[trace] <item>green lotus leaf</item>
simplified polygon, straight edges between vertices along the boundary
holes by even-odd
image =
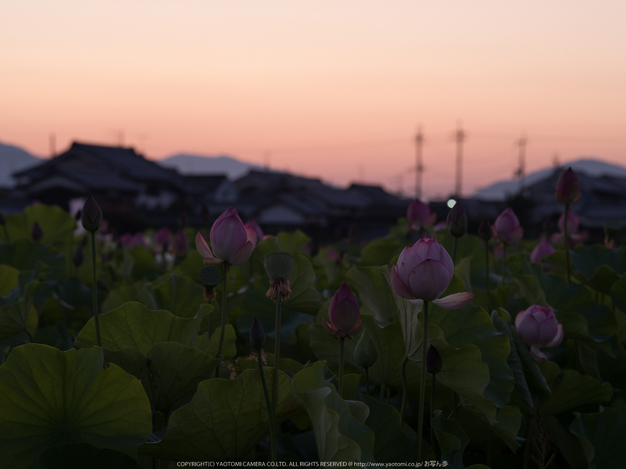
[[[626,275],[624,275],[611,287],[610,294],[612,303],[623,312],[626,313]]]
[[[191,402],[174,411],[170,416],[168,428],[162,440],[156,443],[147,443],[141,446],[140,454],[173,461],[202,461],[217,460],[236,461],[248,459],[253,448],[269,433],[268,416],[259,374],[258,370],[246,370],[234,380],[220,379],[212,379],[201,382]],[[300,408],[288,376],[280,371],[276,419],[277,423],[298,412]],[[272,394],[273,371],[266,367],[265,371],[268,390]]]
[[[38,344],[27,344],[14,349],[0,370],[0,467],[23,468],[32,468],[40,454],[53,446],[75,443],[87,443],[98,448],[106,448],[123,452],[130,455],[136,454],[137,447],[149,438],[152,428],[152,416],[148,399],[139,381],[112,363],[108,369],[103,369],[103,350],[97,347],[88,349],[63,352],[49,346]]]
[[[75,219],[67,212],[56,205],[35,204],[25,207],[23,214],[15,214],[6,217],[6,226],[11,242],[14,242],[21,239],[28,240],[32,239],[31,231],[34,223],[38,222],[42,229],[44,235],[38,243],[50,245],[67,243],[69,240],[73,240],[73,232],[76,227]],[[4,230],[0,230],[0,236],[4,241]]]
[[[163,310],[151,311],[141,303],[133,302],[128,302],[116,309],[99,316],[102,347],[111,351],[117,351],[125,349],[136,350],[145,356],[153,345],[163,342],[178,342],[188,347],[193,347],[199,345],[198,331],[203,317],[188,319],[175,316],[169,312]],[[93,316],[77,336],[75,343],[77,347],[91,347],[96,343],[95,322]]]
[[[106,358],[119,365],[126,371],[137,377],[141,382],[150,400],[152,408],[162,411],[167,412],[178,402],[193,395],[199,383],[211,377],[213,372],[221,361],[196,348],[187,347],[175,342],[161,342],[150,348],[145,357],[139,354],[129,353],[128,349],[117,352],[105,353]]]
[[[66,271],[65,256],[48,245],[33,241],[29,239],[19,239],[9,244],[0,243],[0,264],[5,264],[13,267],[21,271],[33,270],[38,262],[44,263],[45,265],[49,266],[52,272]]]
[[[292,292],[289,298],[283,302],[285,308],[304,313],[315,315],[318,311],[322,302],[322,298],[317,289],[315,283],[316,274],[310,262],[304,255],[298,254],[294,254],[294,267],[289,278],[290,286]]]
[[[46,283],[39,281],[40,263],[37,263],[33,271],[18,274],[18,284],[6,295],[0,298],[0,339],[6,339],[24,331],[28,332],[31,338],[35,335],[39,319],[34,304],[36,294],[43,288]]]
[[[326,398],[333,393],[333,389],[324,381],[323,374],[324,362],[317,362],[311,367],[303,370],[294,376],[293,388],[311,420],[320,461],[361,461],[361,447],[353,440],[340,432],[340,413],[326,406]]]
[[[153,287],[151,291],[151,309],[163,309],[168,311],[177,316],[187,318],[193,318],[202,304],[206,303],[203,294],[203,288],[187,277],[175,274],[170,274],[161,282]]]
[[[347,275],[347,279],[350,286],[356,290],[361,303],[366,310],[373,315],[379,325],[384,326],[393,320],[398,315],[398,310],[392,289],[385,275],[386,267],[360,267],[355,265],[348,270]]]
[[[47,450],[40,455],[36,462],[35,469],[83,469],[88,467],[90,469],[141,469],[135,460],[121,452],[108,449],[97,448],[94,446],[84,443],[68,444],[53,447]]]
[[[408,437],[402,429],[402,422],[399,413],[395,407],[391,406],[369,396],[361,396],[364,402],[369,407],[370,412],[365,423],[375,433],[374,449],[374,453],[376,461],[381,463],[388,462],[403,462],[412,460],[415,456],[416,452],[416,439]]]
[[[0,267],[0,297],[5,296],[15,287],[18,285],[18,278],[19,270],[11,266],[2,264]]]
[[[454,469],[464,469],[463,460],[463,453],[470,440],[457,420],[443,418],[440,411],[431,421],[431,425],[433,429],[437,439],[441,453],[442,460],[447,461],[450,467]]]
[[[294,254],[301,254],[303,248],[311,242],[311,238],[301,231],[297,230],[290,233],[282,231],[278,233],[277,237],[280,246],[283,251],[288,252]]]
[[[612,388],[608,382],[601,383],[596,379],[590,376],[582,375],[575,370],[567,369],[562,372],[556,363],[548,361],[539,365],[546,378],[552,391],[551,397],[542,406],[542,413],[545,415],[557,414],[577,407],[584,404],[598,404],[607,403],[611,400]]]
[[[141,246],[135,246],[130,250],[130,254],[134,262],[133,265],[131,274],[133,279],[138,280],[146,279],[151,280],[157,278],[159,274],[159,267],[154,259],[154,255],[147,247]]]
[[[601,407],[601,411],[596,413],[584,413],[574,412],[576,417],[569,427],[571,432],[577,436],[582,446],[590,468],[597,469],[620,469],[624,467],[624,448],[626,444],[626,423],[617,410]]]
[[[370,242],[361,250],[361,258],[359,264],[362,266],[375,266],[388,265],[395,256],[399,255],[405,245],[393,240],[380,238]]]

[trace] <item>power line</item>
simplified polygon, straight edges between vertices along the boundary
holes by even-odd
[[[466,134],[462,129],[461,121],[458,121],[457,125],[457,129],[454,136],[456,143],[456,173],[455,192],[455,196],[460,199],[462,190],[462,170],[463,144],[466,138]]]

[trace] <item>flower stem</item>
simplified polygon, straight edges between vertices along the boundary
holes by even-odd
[[[459,238],[455,236],[454,239],[452,257],[453,265],[456,265],[456,260],[457,246],[458,240]]]
[[[224,340],[225,332],[225,328],[227,319],[226,315],[227,295],[227,285],[228,263],[224,261],[223,266],[223,275],[222,308],[222,316],[221,325],[220,336],[216,358],[223,358],[221,355]]]
[[[344,356],[345,338],[341,338],[343,339],[340,339],[340,347],[339,368],[338,387],[339,397],[343,397],[343,383],[344,361]]]
[[[277,405],[278,393],[278,381],[279,369],[280,349],[281,335],[280,337],[281,321],[282,295],[278,292],[276,300],[275,331],[274,360],[273,390],[272,393],[272,409],[275,411]]]
[[[406,377],[406,367],[408,360],[408,355],[405,356],[402,362],[401,369],[401,375],[402,387],[403,393],[400,413],[401,421],[405,420],[404,419],[406,409],[408,400],[408,385]]]
[[[503,287],[506,283],[506,262],[505,264],[506,258],[506,252],[507,244],[503,242],[503,248],[502,267],[502,285]]]
[[[432,376],[431,394],[430,401],[430,412],[431,418],[434,418],[434,413],[435,409],[434,404],[435,398],[436,376],[434,372],[431,376]],[[432,428],[429,424],[429,438],[430,444],[436,459],[436,440],[433,436],[432,432]]]
[[[421,462],[422,438],[423,431],[424,407],[425,390],[426,370],[426,357],[428,345],[427,346],[428,328],[428,301],[424,301],[423,329],[422,352],[420,387],[418,410],[417,437],[417,463]]]
[[[370,391],[369,388],[369,380],[368,371],[368,367],[365,368],[365,373],[366,389],[366,393],[368,396]]]
[[[96,336],[96,342],[97,346],[101,347],[101,338],[100,329],[98,308],[97,301],[97,291],[96,258],[96,253],[95,232],[91,232],[91,240],[92,262],[92,281],[93,279],[92,288],[93,312],[95,322]]]
[[[568,284],[571,284],[570,261],[569,242],[568,237],[567,224],[568,220],[569,204],[566,204],[565,207],[563,231],[565,249],[566,257],[566,264],[567,278]]]
[[[270,398],[265,378],[262,359],[262,351],[260,348],[257,352],[257,356],[260,378],[265,399],[268,414],[270,437],[270,443],[271,461],[277,461],[276,438],[276,433],[274,415],[274,411],[270,402]],[[273,390],[273,394],[275,394],[275,387]]]

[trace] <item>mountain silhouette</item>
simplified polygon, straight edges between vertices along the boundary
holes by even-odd
[[[0,188],[9,188],[14,186],[14,182],[11,176],[12,173],[22,169],[32,166],[41,162],[41,159],[16,146],[0,143]]]
[[[164,167],[176,169],[180,174],[187,175],[220,174],[226,174],[231,181],[240,178],[251,170],[264,170],[259,166],[243,162],[231,156],[226,155],[214,156],[209,156],[186,154],[177,154],[157,162]]]

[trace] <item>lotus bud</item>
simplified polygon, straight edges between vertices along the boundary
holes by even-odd
[[[259,352],[262,349],[266,341],[266,335],[261,325],[256,318],[255,318],[251,327],[249,336],[250,340],[251,347]]]
[[[486,242],[487,242],[492,239],[493,234],[492,227],[488,220],[487,219],[483,219],[480,224],[478,230],[478,236]]]
[[[431,213],[429,206],[425,203],[419,199],[415,199],[409,206],[407,210],[407,219],[412,229],[417,229],[422,227],[426,225],[434,223],[436,215]]]
[[[264,234],[260,226],[254,221],[248,221],[247,226],[248,226],[254,230],[257,236],[257,240],[261,240],[264,238]]]
[[[466,234],[467,230],[467,215],[465,210],[461,203],[457,202],[452,208],[449,212],[447,218],[446,222],[449,233],[453,236],[459,238]]]
[[[513,244],[519,242],[523,235],[523,230],[517,217],[511,208],[507,208],[498,216],[494,223],[493,228],[494,234],[500,242],[507,244]]]
[[[426,371],[432,375],[436,374],[440,372],[442,368],[442,359],[439,353],[436,348],[432,345],[430,345],[427,351],[426,356]]]
[[[571,167],[570,167],[560,176],[557,182],[556,192],[555,194],[557,202],[567,205],[577,203],[581,197],[580,187],[578,179]]]
[[[325,331],[336,336],[340,340],[357,334],[362,328],[360,310],[356,298],[348,285],[344,283],[335,294],[332,299],[329,308],[329,322],[324,318],[322,324]]]
[[[276,302],[279,293],[282,299],[288,299],[291,293],[289,278],[294,266],[294,259],[292,255],[284,252],[274,252],[267,255],[264,260],[264,267],[271,281],[269,290],[267,291],[266,296]]]
[[[530,261],[534,263],[539,263],[543,257],[547,256],[556,252],[555,248],[550,244],[551,243],[544,238],[533,250],[530,255]],[[542,264],[545,268],[548,265]]]
[[[250,226],[244,226],[234,207],[230,207],[229,209],[220,215],[211,228],[210,235],[211,249],[199,232],[196,237],[196,247],[198,251],[203,258],[205,264],[215,265],[226,262],[230,265],[238,265],[242,264],[248,260],[256,245],[257,237],[255,232]]]
[[[73,262],[76,267],[82,265],[84,258],[83,249],[79,246],[75,251],[73,257]]]
[[[538,348],[547,347],[555,347],[559,345],[563,338],[563,328],[561,324],[558,324],[554,311],[550,307],[546,306],[533,305],[517,314],[515,321],[515,326],[522,340],[531,346],[530,349],[531,354],[536,361],[547,361],[547,356]]]
[[[171,232],[167,227],[163,227],[157,231],[154,236],[154,241],[161,246],[163,250],[166,250],[168,245],[171,240]]]
[[[43,236],[43,231],[41,227],[38,222],[34,222],[34,223],[31,230],[31,236],[34,241],[39,241]]]
[[[366,330],[365,330],[358,342],[354,351],[354,355],[357,365],[363,368],[370,368],[376,361],[378,357],[377,351],[374,343]]]
[[[204,203],[203,202],[200,208],[200,216],[205,223],[209,223],[208,222],[210,218],[210,211],[208,206]]]
[[[391,285],[395,292],[402,297],[417,302],[431,301],[441,307],[451,310],[463,307],[470,303],[474,295],[467,292],[456,293],[439,299],[440,295],[447,289],[454,275],[454,265],[450,256],[440,243],[434,239],[422,238],[411,247],[405,247],[398,257],[397,265],[392,266],[391,277]]]
[[[90,193],[86,200],[82,210],[81,219],[82,224],[85,230],[92,233],[98,230],[102,222],[103,214],[101,209]]]

